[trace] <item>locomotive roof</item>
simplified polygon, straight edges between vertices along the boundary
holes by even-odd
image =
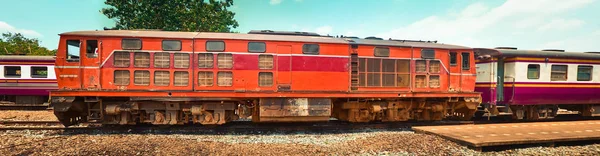
[[[360,44],[380,46],[390,46],[407,47],[411,47],[430,48],[451,49],[470,49],[472,48],[462,46],[446,44],[444,44],[428,41],[421,41],[399,40],[389,40],[367,39],[350,39],[355,42],[353,43]]]
[[[475,54],[480,56],[483,55],[489,55],[495,57],[528,57],[551,58],[561,58],[582,59],[600,59],[600,54],[589,53],[579,52],[563,52],[551,51],[529,50],[504,49],[477,48],[474,49]]]
[[[278,41],[289,41],[308,42],[331,43],[349,43],[342,39],[329,37],[313,36],[304,36],[282,35],[249,34],[235,33],[227,33],[205,32],[188,32],[166,31],[157,31],[143,30],[139,31],[133,30],[105,30],[103,31],[82,31],[66,32],[59,35],[87,36],[103,36],[126,37],[141,37],[164,38],[169,38],[192,39],[228,39],[251,40]]]
[[[46,62],[46,61],[50,62],[54,62],[55,60],[54,56],[41,56],[23,55],[0,55],[0,61],[42,61]]]

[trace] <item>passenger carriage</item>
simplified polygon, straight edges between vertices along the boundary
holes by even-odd
[[[0,56],[0,92],[2,104],[37,105],[47,103],[50,90],[57,90],[57,84],[54,69],[54,63],[55,61],[54,56],[23,56],[19,55],[9,56]]]
[[[595,53],[567,52],[563,50],[520,50],[508,47],[501,47],[496,49],[474,48],[477,58],[477,82],[476,91],[481,92],[483,101],[482,105],[490,115],[510,115],[518,119],[541,119],[552,118],[556,116],[559,108],[576,111],[585,116],[597,116],[600,112],[600,77],[600,55]]]
[[[84,122],[96,122],[106,124],[133,124],[137,123],[168,124],[198,123],[203,124],[222,124],[240,117],[251,117],[254,122],[328,121],[331,117],[352,122],[423,120],[439,120],[449,117],[470,119],[480,101],[480,94],[475,91],[475,67],[472,48],[423,41],[368,39],[327,37],[312,33],[300,32],[252,31],[248,34],[228,33],[145,31],[109,30],[105,31],[82,31],[62,33],[55,68],[58,79],[59,90],[51,92],[55,113],[64,125],[69,125]]]

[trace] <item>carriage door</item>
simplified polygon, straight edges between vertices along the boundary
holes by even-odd
[[[82,75],[81,82],[83,89],[100,89],[100,82],[99,78],[100,68],[100,52],[99,41],[95,38],[86,38],[82,40],[82,44],[80,58],[81,56],[81,71]]]
[[[277,87],[278,91],[287,91],[291,90],[292,72],[292,63],[291,46],[289,45],[280,45],[278,46],[277,47],[277,68],[276,66],[277,72]]]

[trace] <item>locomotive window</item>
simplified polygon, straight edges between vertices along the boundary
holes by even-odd
[[[150,83],[150,72],[148,71],[141,70],[138,70],[134,71],[134,85],[149,85]]]
[[[67,40],[67,54],[66,58],[68,62],[79,62],[80,50],[80,40]]]
[[[460,54],[462,55],[462,69],[465,70],[469,70],[470,68],[470,54],[468,53],[464,53]]]
[[[225,43],[222,41],[207,41],[206,44],[206,51],[216,51],[221,52],[225,50]]]
[[[319,53],[319,48],[320,50],[319,44],[304,44],[302,48],[303,53],[305,54],[309,54],[318,55]]]
[[[214,57],[212,53],[202,53],[198,54],[198,67],[201,68],[213,68],[213,61]]]
[[[190,62],[189,54],[185,53],[175,53],[174,56],[174,67],[177,68],[189,68]]]
[[[46,67],[31,67],[31,77],[34,78],[47,78],[48,74],[48,68]]]
[[[566,65],[552,65],[551,70],[551,81],[566,81],[567,79],[568,66]]]
[[[97,52],[98,48],[98,45],[97,40],[87,40],[86,43],[86,57],[91,58],[96,58],[97,56],[98,50]]]
[[[452,66],[456,66],[457,64],[457,53],[455,52],[450,52],[450,65]]]
[[[415,70],[417,71],[415,72],[427,72],[426,60],[416,60],[415,62],[416,66]]]
[[[528,72],[527,73],[527,78],[530,79],[539,79],[540,71],[540,65],[534,64],[529,64],[527,68]]]
[[[440,61],[436,60],[430,60],[429,63],[429,73],[439,73],[440,71]]]
[[[127,70],[115,70],[114,73],[114,84],[117,85],[129,85],[130,81],[130,77],[129,73],[131,73]]]
[[[163,40],[162,43],[162,49],[166,51],[180,51],[182,46],[181,41],[179,40]]]
[[[150,54],[147,52],[135,52],[134,55],[134,67],[149,67],[150,65]]]
[[[217,79],[218,86],[232,86],[233,79],[232,74],[232,72],[226,72],[220,71],[222,72],[218,72],[218,81]]]
[[[259,52],[261,53],[266,51],[266,44],[263,42],[249,42],[248,45],[248,51],[251,52]]]
[[[232,54],[228,53],[219,53],[217,56],[218,60],[217,65],[218,63],[218,68],[223,69],[229,69],[233,67],[233,58]]]
[[[435,57],[435,50],[433,49],[422,49],[421,52],[421,58],[426,59],[434,59]]]
[[[142,48],[142,43],[141,39],[122,39],[122,49],[127,50],[141,50]]]
[[[390,49],[387,47],[375,47],[374,52],[374,56],[379,57],[389,57],[390,55]]]
[[[6,77],[17,78],[21,77],[21,67],[19,66],[4,66],[4,76]]]
[[[397,66],[396,71],[397,69],[396,85],[399,87],[408,87],[410,84],[410,60],[397,60]]]
[[[427,86],[426,80],[426,76],[424,75],[416,75],[415,78],[415,88],[426,88]]]
[[[430,75],[429,78],[430,78],[429,81],[429,87],[434,88],[439,88],[440,86],[440,76],[438,75]]]
[[[259,86],[265,87],[266,86],[272,86],[273,84],[273,73],[271,72],[259,72]]]
[[[168,86],[170,83],[170,75],[169,71],[155,71],[154,74],[154,84],[157,86]]]
[[[577,77],[577,81],[591,81],[592,79],[592,73],[593,67],[591,66],[584,66],[580,65],[579,67],[578,65]]]
[[[362,87],[366,86],[366,60],[368,59],[364,58],[359,58],[359,86],[364,86]]]
[[[201,86],[213,86],[213,72],[207,71],[202,71],[198,73],[198,85]]]
[[[170,66],[170,54],[165,52],[157,52],[159,53],[154,53],[154,67],[157,68],[169,68]]]
[[[122,52],[116,52],[114,53],[113,64],[116,67],[129,67],[130,65],[130,56],[129,52],[124,52],[120,51]]]
[[[186,71],[175,71],[174,74],[174,86],[188,86],[189,77],[189,73]]]
[[[273,69],[273,55],[259,55],[259,69]]]

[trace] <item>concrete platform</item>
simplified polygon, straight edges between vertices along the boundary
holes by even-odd
[[[527,144],[551,143],[562,142],[581,141],[600,140],[600,120],[589,120],[585,121],[574,121],[552,122],[540,122],[518,123],[487,124],[473,125],[434,126],[422,126],[411,128],[417,133],[423,133],[437,135],[464,145],[476,148],[492,146]]]

